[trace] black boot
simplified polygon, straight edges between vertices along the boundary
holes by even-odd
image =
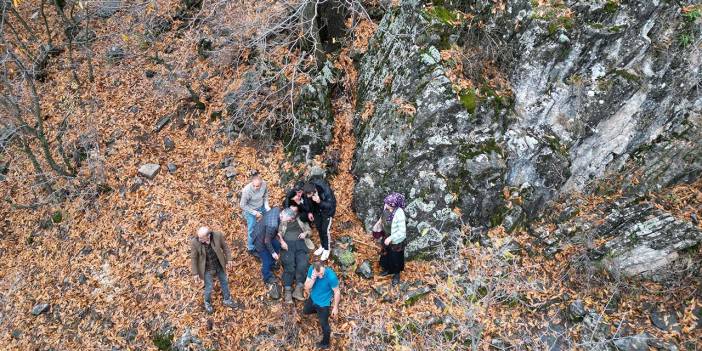
[[[390,273],[388,271],[384,270],[383,270],[378,274],[382,277],[384,277],[390,275]]]
[[[330,347],[330,346],[329,342],[325,343],[323,342],[325,341],[321,341],[317,343],[317,348],[322,349],[329,349]]]
[[[393,275],[392,284],[394,286],[400,283],[400,273],[397,273]]]

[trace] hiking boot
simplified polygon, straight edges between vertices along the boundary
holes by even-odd
[[[330,344],[329,343],[325,343],[321,341],[316,344],[316,345],[318,349],[328,349],[330,348]]]
[[[394,286],[400,283],[400,273],[397,273],[393,275],[392,284]]]
[[[234,308],[236,306],[231,298],[223,301],[223,305],[230,308]]]
[[[322,254],[321,255],[320,260],[325,261],[329,258],[330,252],[330,250],[323,250]]]
[[[292,292],[292,287],[288,286],[287,285],[284,289],[284,302],[287,303],[293,303]]]
[[[278,285],[279,284],[273,283],[269,284],[268,283],[269,293],[269,297],[274,300],[276,300],[280,299],[280,293]]]
[[[387,272],[389,271],[383,270],[379,273],[379,276],[384,277],[389,275],[392,273]]]
[[[299,301],[303,301],[305,300],[303,290],[303,285],[298,283],[292,295],[293,298]]]
[[[206,302],[204,303],[204,307],[205,311],[209,314],[212,314],[213,312],[213,308],[211,304],[212,303]]]
[[[317,256],[322,255],[324,251],[324,249],[321,245],[315,252],[314,250],[314,255]]]

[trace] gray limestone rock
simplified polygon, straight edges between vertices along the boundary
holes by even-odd
[[[149,179],[153,179],[158,173],[160,169],[160,165],[152,163],[147,163],[138,168],[138,173],[142,176],[143,176]]]
[[[32,314],[35,316],[37,316],[50,310],[50,305],[46,303],[41,303],[36,305],[35,305],[32,310]]]
[[[353,206],[368,230],[381,214],[383,196],[395,190],[407,196],[407,257],[428,257],[446,250],[461,234],[462,224],[517,227],[521,218],[508,211],[501,193],[504,186],[519,189],[526,221],[539,215],[552,199],[576,192],[593,192],[599,181],[630,173],[619,187],[626,193],[646,192],[681,182],[695,181],[702,173],[702,97],[698,92],[700,55],[675,45],[668,54],[660,55],[656,43],[676,42],[676,30],[683,20],[677,7],[662,1],[617,7],[616,15],[602,16],[601,6],[573,1],[563,3],[573,14],[574,23],[562,25],[547,19],[531,16],[534,4],[526,0],[509,0],[504,11],[497,14],[482,3],[446,5],[447,11],[466,10],[484,20],[485,26],[508,52],[501,70],[513,93],[502,105],[489,91],[455,91],[447,73],[450,65],[441,58],[441,50],[455,32],[426,10],[418,1],[404,0],[398,8],[386,12],[360,63],[354,130],[357,142],[353,173],[357,177]],[[630,258],[624,258],[626,271],[633,272],[653,261],[655,268],[672,258],[670,251],[637,245]],[[481,47],[481,35],[453,38],[468,48]],[[640,257],[643,263],[632,262]]]

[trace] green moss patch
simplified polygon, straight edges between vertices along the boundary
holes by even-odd
[[[53,223],[61,223],[63,218],[62,215],[61,211],[57,211],[53,213],[51,218]]]
[[[430,18],[435,19],[447,25],[453,25],[460,17],[460,13],[448,9],[442,6],[435,6],[425,11]]]
[[[474,114],[478,104],[478,97],[473,89],[465,89],[460,92],[459,97],[460,102],[466,109],[469,114]]]
[[[613,14],[617,12],[619,9],[619,5],[618,1],[608,1],[605,5],[603,9],[604,12],[609,14]]]

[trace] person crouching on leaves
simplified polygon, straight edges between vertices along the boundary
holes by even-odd
[[[273,273],[273,269],[275,262],[279,260],[279,254],[281,250],[281,240],[278,234],[280,208],[273,207],[263,215],[262,220],[256,222],[254,229],[254,245],[261,259],[261,267],[262,279],[267,286],[269,291],[269,296],[273,299],[279,299],[280,295],[279,288],[275,277]]]
[[[405,199],[403,195],[395,192],[385,197],[383,212],[380,218],[373,228],[373,237],[380,240],[381,248],[380,258],[381,276],[393,275],[392,285],[399,284],[400,278],[400,272],[404,270],[405,263],[404,258],[406,231],[406,219],[404,211],[405,203]]]
[[[234,306],[230,293],[226,271],[227,264],[231,264],[231,252],[222,234],[211,231],[208,227],[204,226],[198,229],[196,237],[191,239],[191,265],[195,280],[204,279],[204,307],[207,313],[211,314],[213,310],[211,298],[213,287],[213,275],[217,275],[220,282],[223,298],[223,304],[228,307]]]
[[[281,245],[282,250],[281,259],[284,270],[283,274],[284,294],[284,301],[287,303],[292,303],[294,298],[300,301],[304,301],[303,290],[303,286],[306,276],[308,265],[308,248],[305,242],[305,238],[311,233],[311,227],[299,219],[296,206],[290,206],[281,212],[280,217],[279,236],[283,238]],[[296,282],[295,292],[292,292],[292,285],[294,279]]]

